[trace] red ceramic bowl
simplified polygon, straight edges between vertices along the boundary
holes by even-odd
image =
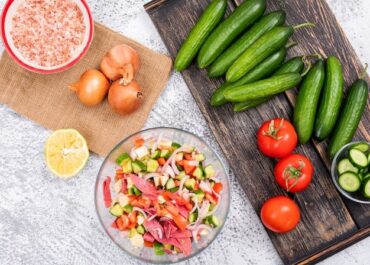
[[[66,70],[70,68],[80,60],[87,52],[91,44],[93,38],[94,26],[92,17],[91,12],[85,0],[72,0],[77,4],[81,11],[83,15],[84,23],[86,27],[85,35],[82,43],[77,49],[74,56],[69,60],[62,64],[50,67],[43,67],[31,62],[24,58],[14,45],[11,37],[10,36],[10,30],[12,25],[11,20],[17,8],[25,0],[8,0],[5,5],[3,9],[1,14],[0,29],[1,37],[4,44],[5,48],[10,56],[21,66],[26,69],[31,71],[43,74],[49,74],[61,72]]]

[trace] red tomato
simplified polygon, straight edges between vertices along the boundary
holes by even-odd
[[[258,142],[258,146],[261,152],[265,155],[269,157],[278,158],[282,158],[292,153],[297,145],[297,134],[292,124],[284,119],[278,118],[265,122],[259,129],[257,135]]]
[[[223,188],[223,186],[221,182],[217,182],[219,183],[215,183],[213,187],[213,190],[217,193],[219,194],[222,190]]]
[[[178,228],[182,231],[184,231],[189,223],[188,223],[187,219],[180,215],[176,215],[178,216],[173,216],[173,219]]]
[[[298,154],[292,154],[282,159],[275,165],[274,172],[275,179],[280,186],[284,189],[289,192],[300,192],[306,189],[311,182],[314,170],[312,164],[309,159],[302,155]]]
[[[299,222],[300,218],[300,212],[298,207],[296,203],[291,199],[285,196],[279,196],[268,199],[264,204],[261,210],[260,216],[263,223],[267,228],[274,232],[279,233],[283,233],[288,232],[294,229]]]

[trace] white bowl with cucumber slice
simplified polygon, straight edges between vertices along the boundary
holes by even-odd
[[[359,203],[370,204],[370,143],[365,141],[359,141],[350,143],[342,147],[335,156],[332,163],[331,170],[333,181],[335,185],[342,195],[351,200]]]

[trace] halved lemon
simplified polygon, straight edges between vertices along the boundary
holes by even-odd
[[[86,141],[82,135],[76,130],[72,129],[62,129],[54,132],[48,139],[46,143],[45,152],[46,161],[47,165],[52,172],[56,175],[60,177],[67,178],[77,175],[80,170],[83,169],[89,157],[89,152],[88,147]]]

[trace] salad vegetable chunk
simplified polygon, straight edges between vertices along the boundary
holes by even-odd
[[[150,136],[145,139],[141,137],[134,140],[133,147],[129,153],[124,153],[116,158],[117,168],[114,178],[108,176],[103,183],[104,202],[110,213],[115,219],[112,226],[120,231],[125,231],[132,245],[139,248],[146,247],[153,248],[155,255],[173,254],[182,253],[186,256],[192,252],[192,242],[197,243],[201,238],[221,224],[215,214],[221,198],[223,186],[221,182],[217,180],[217,172],[213,166],[207,163],[206,156],[195,147],[187,145],[183,145],[161,137],[155,138]]]

